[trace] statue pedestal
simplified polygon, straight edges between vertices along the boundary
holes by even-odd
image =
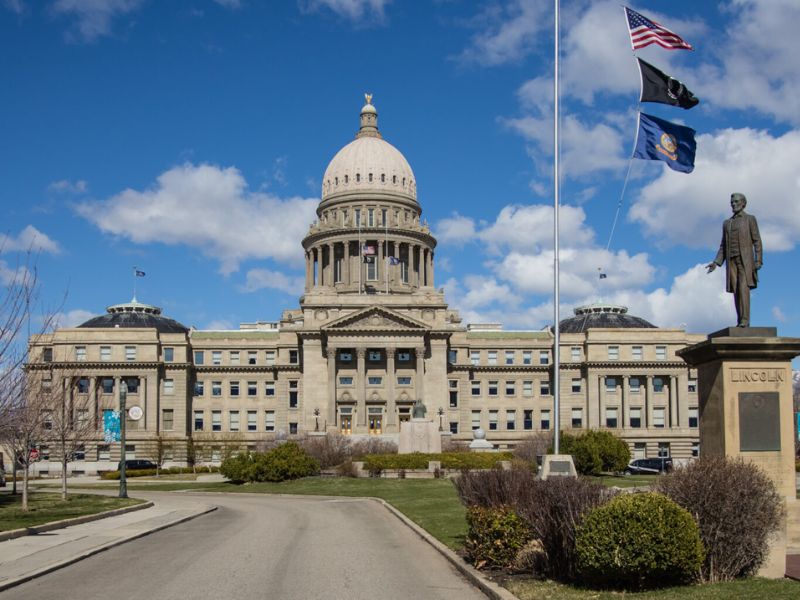
[[[678,353],[688,364],[698,368],[698,377],[700,453],[704,456],[725,456],[739,458],[756,464],[764,470],[788,505],[796,502],[796,488],[794,464],[794,434],[792,395],[791,360],[800,353],[800,338],[779,338],[775,328],[761,327],[730,327],[711,334],[704,342],[682,349]],[[785,571],[786,533],[785,524],[771,546],[770,555],[758,575],[777,578],[783,577]]]
[[[417,452],[424,453],[441,453],[441,433],[438,429],[438,426],[431,420],[423,418],[413,418],[409,421],[402,422],[400,428],[400,437],[398,447],[398,454],[405,454]]]

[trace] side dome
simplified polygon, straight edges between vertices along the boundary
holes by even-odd
[[[175,320],[162,316],[160,307],[140,303],[134,299],[129,303],[115,305],[107,307],[107,314],[91,318],[77,327],[80,328],[154,328],[161,333],[187,333],[189,329]]]
[[[641,318],[627,314],[627,307],[601,303],[597,303],[574,308],[575,316],[561,320],[559,329],[560,333],[583,333],[589,329],[600,328],[611,328],[615,329],[630,328],[656,328],[656,326]]]
[[[361,126],[355,139],[340,150],[330,162],[323,177],[322,201],[341,195],[362,194],[398,195],[416,201],[416,183],[413,171],[402,153],[389,143],[382,139],[377,127],[377,112],[371,101],[371,95],[360,113]]]

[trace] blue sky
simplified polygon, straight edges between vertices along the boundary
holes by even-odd
[[[423,216],[437,234],[436,277],[468,322],[503,322],[506,328],[540,328],[552,321],[552,147],[553,1],[541,0],[499,2],[354,0],[259,2],[252,0],[0,0],[0,94],[2,241],[0,277],[7,277],[19,250],[36,245],[44,304],[56,307],[66,292],[61,325],[74,325],[132,296],[133,264],[148,274],[137,280],[139,301],[160,305],[168,316],[200,328],[236,328],[240,322],[280,319],[282,309],[296,307],[303,281],[301,240],[314,216],[323,171],[334,154],[354,137],[364,92],[373,92],[383,136],[405,155],[415,172]],[[619,2],[566,0],[562,4],[562,316],[574,306],[601,299],[625,305],[657,325],[707,332],[735,323],[732,297],[724,292],[723,269],[707,276],[702,265],[714,258],[731,191],[744,192],[760,224],[766,252],[760,286],[753,296],[753,325],[776,325],[781,335],[800,336],[796,247],[800,236],[800,37],[800,5],[795,0],[641,1],[630,6],[681,34],[696,51],[641,50],[638,55],[683,81],[702,101],[690,111],[653,103],[641,110],[698,130],[696,170],[688,175],[670,171],[660,163],[634,160],[614,237],[606,250],[635,134],[639,78]]]

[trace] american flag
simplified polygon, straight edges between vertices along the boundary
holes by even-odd
[[[692,46],[675,33],[638,13],[626,7],[624,7],[628,24],[632,47],[634,51],[654,43],[666,49],[682,49],[693,50]]]
[[[363,256],[368,256],[375,255],[376,253],[376,247],[371,245],[363,245],[362,252]]]

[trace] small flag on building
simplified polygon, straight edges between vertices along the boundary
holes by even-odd
[[[374,256],[376,253],[376,247],[372,245],[363,245],[362,250],[362,254],[365,256]]]
[[[640,112],[636,144],[632,157],[648,160],[659,160],[667,163],[669,167],[676,171],[688,173],[693,172],[696,149],[695,130],[663,120]]]
[[[605,279],[607,278],[607,274],[603,272],[600,272],[599,275],[599,279]]]
[[[387,259],[388,260],[390,265],[399,265],[401,261],[400,260],[399,258],[392,256],[388,256]]]
[[[688,109],[697,105],[699,101],[687,87],[680,81],[666,74],[640,58],[637,58],[641,76],[641,92],[640,101],[662,103]]]
[[[144,271],[138,270],[136,270],[135,275],[138,277],[143,277],[146,275]]]
[[[634,51],[654,43],[666,49],[682,49],[693,50],[692,46],[675,33],[670,30],[634,11],[624,6],[632,47]]]

